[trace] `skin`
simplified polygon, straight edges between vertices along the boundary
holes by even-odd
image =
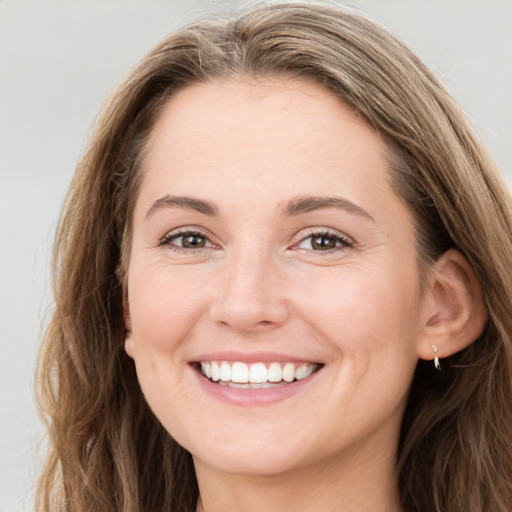
[[[418,357],[433,358],[432,339],[442,348],[442,340],[428,333],[441,332],[458,308],[438,308],[450,303],[450,286],[436,285],[429,292],[421,289],[413,223],[407,207],[390,186],[385,145],[376,133],[331,93],[314,84],[296,79],[246,79],[192,85],[173,96],[163,109],[150,136],[141,187],[134,214],[125,314],[127,330],[126,351],[135,361],[140,384],[151,408],[170,434],[193,455],[204,511],[266,510],[383,511],[398,510],[395,462],[398,435],[410,384]],[[292,397],[266,404],[242,405],[221,402],[205,392],[193,362],[211,351],[232,351],[247,356],[259,353],[284,355],[323,365]],[[340,198],[343,202],[300,212],[290,210],[299,198]],[[458,269],[448,274],[468,281],[464,260],[453,254],[446,266]],[[182,230],[200,233],[199,248],[183,246]],[[183,201],[170,201],[168,197],[186,197],[208,202],[217,214]],[[312,234],[324,233],[322,241],[335,246],[328,250],[312,245]]]

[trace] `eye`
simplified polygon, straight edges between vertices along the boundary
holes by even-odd
[[[167,245],[182,249],[200,249],[214,246],[206,235],[198,231],[186,230],[187,231],[182,231],[171,233],[162,238],[158,246],[165,246]]]
[[[353,243],[346,237],[338,233],[326,232],[316,232],[302,239],[296,246],[296,248],[310,250],[327,252],[341,248],[348,248],[353,246]]]

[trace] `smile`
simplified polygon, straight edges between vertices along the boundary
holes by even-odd
[[[202,375],[211,381],[226,386],[244,388],[262,388],[279,386],[302,380],[308,377],[318,369],[321,365],[310,363],[296,363],[288,362],[284,363],[276,362],[267,363],[259,362],[248,364],[243,362],[221,361],[202,361],[200,365]]]

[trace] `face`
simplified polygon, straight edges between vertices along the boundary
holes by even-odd
[[[150,407],[171,435],[192,454],[197,465],[235,473],[269,475],[329,463],[340,464],[352,457],[375,459],[376,446],[395,446],[408,390],[417,360],[417,339],[423,316],[413,222],[406,206],[389,185],[389,172],[384,143],[358,116],[327,91],[317,85],[297,80],[237,80],[193,85],[179,92],[165,105],[149,139],[143,178],[133,217],[133,238],[127,277],[128,295],[125,314],[128,332],[125,349],[135,362],[140,383]]]

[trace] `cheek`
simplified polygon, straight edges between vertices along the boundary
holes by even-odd
[[[335,348],[342,361],[341,369],[335,377],[333,389],[338,390],[349,404],[345,409],[351,411],[354,422],[359,418],[373,418],[376,423],[392,410],[403,405],[417,363],[416,346],[421,306],[418,279],[389,266],[385,272],[354,272],[336,281],[343,284],[333,284],[334,279],[319,282],[309,299],[310,307],[316,307],[315,314],[309,317],[315,319],[314,329],[322,333],[323,342]]]
[[[129,275],[129,284],[128,289],[132,330],[132,336],[135,343],[136,353],[140,356],[142,351],[155,354],[168,353],[174,357],[177,349],[186,338],[200,316],[203,309],[203,303],[201,295],[196,287],[185,279],[179,277],[179,273],[172,273],[163,266],[154,268],[139,269],[135,267]]]
[[[185,282],[178,280],[163,266],[138,267],[133,264],[128,277],[128,292],[133,345],[133,356],[139,382],[147,402],[155,414],[164,425],[179,431],[180,417],[176,413],[184,408],[183,382],[188,370],[188,363],[184,354],[187,341],[201,311],[201,302],[194,287],[187,287]]]
[[[418,279],[416,275],[392,266],[342,269],[330,275],[318,275],[308,281],[315,284],[303,290],[301,294],[304,298],[300,307],[302,316],[308,319],[326,342],[336,346],[346,359],[351,359],[353,363],[362,366],[358,369],[363,372],[374,355],[390,358],[399,351],[406,351],[411,355],[415,354],[414,342],[417,332],[421,303],[419,296]]]

